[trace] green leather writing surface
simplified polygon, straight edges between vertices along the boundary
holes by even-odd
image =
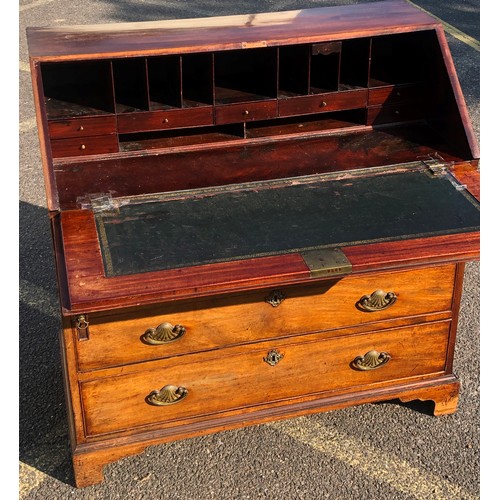
[[[316,248],[405,239],[423,236],[449,234],[479,230],[480,220],[478,203],[464,189],[458,189],[449,176],[439,177],[422,170],[353,177],[345,176],[301,183],[245,185],[241,190],[207,190],[183,195],[159,197],[138,203],[133,200],[113,211],[95,213],[106,276],[115,276],[287,253]]]

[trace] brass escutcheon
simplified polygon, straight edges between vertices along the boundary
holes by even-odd
[[[262,359],[271,366],[274,366],[278,364],[284,356],[284,354],[280,353],[277,349],[273,349]]]
[[[274,290],[265,298],[265,302],[269,304],[273,307],[277,307],[284,301],[286,297],[284,293],[280,290]]]

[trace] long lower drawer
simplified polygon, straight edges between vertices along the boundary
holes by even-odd
[[[144,426],[160,426],[192,418],[298,398],[319,398],[334,391],[364,389],[372,384],[381,383],[442,372],[445,367],[450,322],[445,321],[422,325],[342,337],[311,340],[311,336],[298,338],[288,342],[277,340],[270,342],[218,350],[206,355],[191,355],[146,364],[148,369],[135,367],[126,374],[116,371],[112,376],[81,382],[81,393],[87,437],[128,430]]]

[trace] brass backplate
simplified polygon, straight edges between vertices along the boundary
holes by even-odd
[[[352,273],[352,265],[341,249],[335,248],[325,248],[325,249],[302,251],[301,254],[307,266],[309,267],[312,277],[326,277],[331,276],[346,275]]]

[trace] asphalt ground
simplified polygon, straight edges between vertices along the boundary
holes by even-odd
[[[343,1],[268,1],[226,2],[218,0],[199,0],[187,2],[151,0],[113,0],[78,2],[55,0],[21,0],[19,6],[19,308],[19,498],[24,499],[247,499],[264,498],[287,499],[460,499],[479,498],[480,485],[479,336],[479,263],[467,265],[456,349],[455,371],[462,383],[459,406],[456,414],[437,418],[432,416],[432,403],[413,402],[405,404],[396,401],[366,405],[196,438],[148,448],[143,454],[121,460],[105,467],[105,482],[79,491],[74,488],[65,412],[58,339],[60,324],[56,283],[30,79],[25,32],[27,26],[83,24],[152,20],[285,10],[363,2]],[[479,75],[480,55],[477,49],[453,35],[447,35],[475,132],[479,137]],[[434,2],[430,0],[414,2],[475,40],[479,40],[479,0]]]

